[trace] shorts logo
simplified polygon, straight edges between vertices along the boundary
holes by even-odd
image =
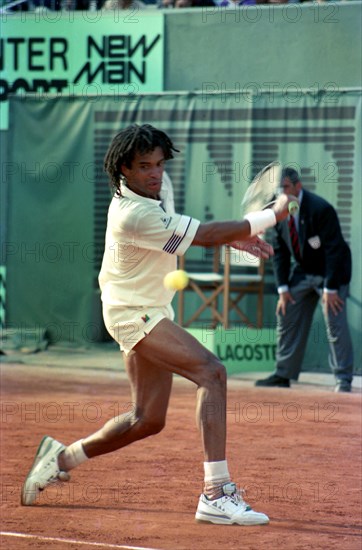
[[[150,319],[150,318],[146,313],[145,315],[141,317],[144,323],[147,323]]]

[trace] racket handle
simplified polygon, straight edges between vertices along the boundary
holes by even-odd
[[[291,215],[295,215],[299,210],[299,205],[297,201],[291,201],[288,205],[288,210],[290,214]],[[263,209],[264,210],[271,207],[272,206],[276,203],[276,200],[272,200],[274,201],[271,201],[264,206]]]
[[[262,209],[263,210],[267,209],[274,205],[276,203],[276,199],[273,200],[264,205]]]

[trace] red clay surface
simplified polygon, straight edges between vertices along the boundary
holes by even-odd
[[[18,550],[27,549],[72,550],[85,548],[140,547],[164,550],[180,550],[295,549],[352,550],[361,548],[361,395],[302,389],[259,389],[241,382],[228,384],[228,458],[233,480],[247,489],[247,499],[254,508],[269,514],[270,525],[250,527],[218,526],[195,523],[194,516],[203,477],[201,444],[194,420],[195,388],[188,382],[175,379],[166,428],[162,433],[115,453],[88,461],[72,473],[72,481],[48,488],[34,507],[20,506],[20,490],[42,436],[48,434],[67,444],[92,432],[113,416],[131,408],[128,384],[122,373],[90,370],[76,370],[11,364],[2,366],[2,434],[1,457],[2,489],[1,496],[2,532],[35,535],[34,539],[1,535],[1,548]],[[71,539],[78,542],[54,541],[54,539]]]

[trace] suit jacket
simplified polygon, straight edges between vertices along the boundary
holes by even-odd
[[[325,288],[338,290],[340,286],[350,282],[352,266],[350,249],[343,238],[337,214],[333,206],[320,196],[303,189],[303,196],[299,212],[299,240],[302,259],[300,263],[295,263],[287,220],[284,220],[276,225],[273,231],[273,245],[275,253],[273,264],[277,286],[285,285],[294,286],[308,274],[323,276]]]

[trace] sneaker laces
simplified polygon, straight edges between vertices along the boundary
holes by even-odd
[[[245,507],[245,510],[251,510],[251,507],[245,502],[244,498],[243,498],[246,493],[245,489],[241,488],[242,489],[238,489],[235,483],[231,482],[229,482],[223,486],[223,489],[224,495],[229,497],[235,501],[236,503],[240,504]]]

